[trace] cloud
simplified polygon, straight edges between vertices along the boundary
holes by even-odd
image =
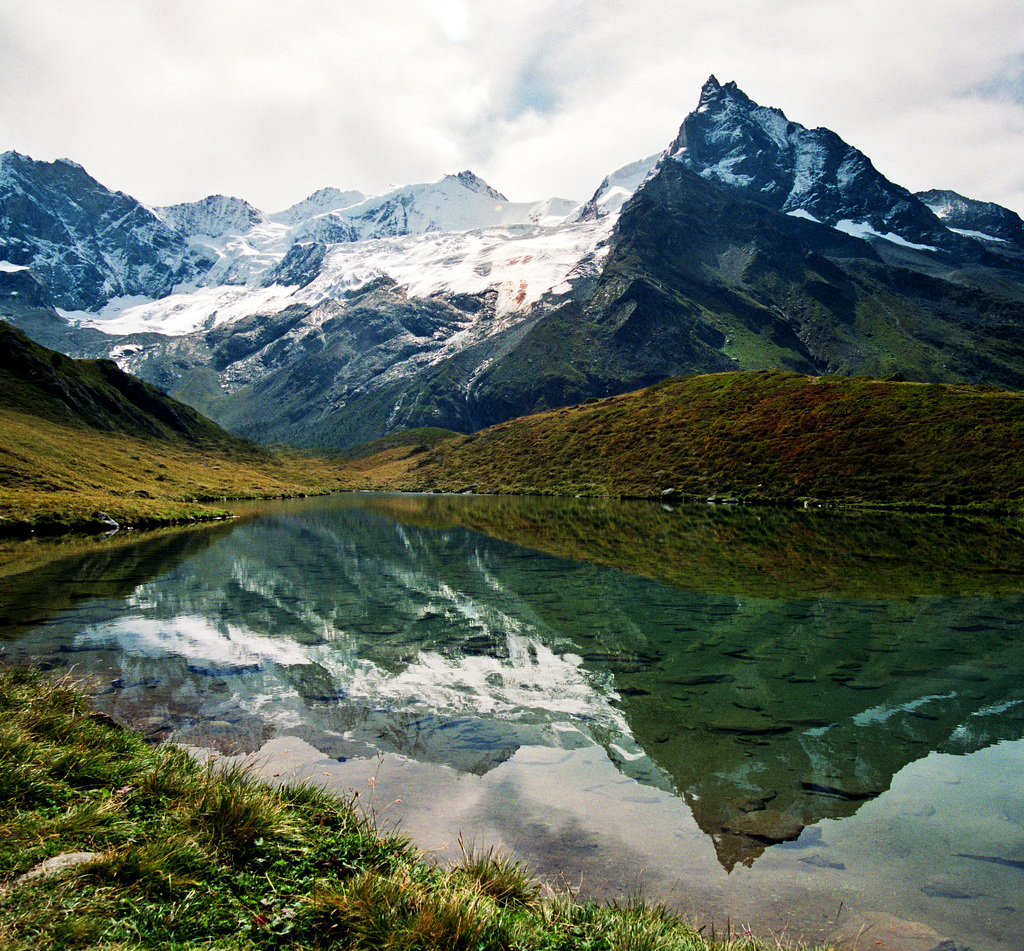
[[[965,96],[978,97],[993,100],[1003,100],[1024,106],[1024,53],[1010,57],[1004,61],[990,77],[964,90]]]
[[[445,36],[451,41],[457,43],[465,42],[469,35],[468,15],[466,3],[461,0],[442,0],[438,5],[438,16]]]
[[[711,72],[804,125],[826,125],[866,152],[885,173],[909,187],[947,186],[988,199],[1009,201],[1024,192],[1018,156],[1024,111],[1018,0],[935,0],[926,6],[904,0],[737,0],[723,8],[687,0],[523,0],[513,6],[476,0],[396,0],[369,6],[349,0],[175,0],[0,0],[1,149],[13,148],[38,158],[72,157],[103,182],[155,205],[195,199],[214,192],[240,195],[268,210],[278,210],[325,185],[374,191],[471,167],[512,198],[526,200],[554,194],[587,198],[607,172],[667,146]]]

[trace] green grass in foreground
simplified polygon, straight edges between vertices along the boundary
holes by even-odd
[[[0,671],[0,936],[6,951],[22,949],[226,948],[469,949],[704,949],[727,947],[739,951],[778,946],[737,938],[715,944],[665,908],[636,901],[617,906],[574,902],[570,897],[549,895],[515,863],[490,852],[467,853],[460,864],[444,867],[426,861],[405,838],[380,832],[356,804],[308,787],[275,788],[256,782],[240,770],[218,770],[173,747],[155,747],[91,714],[87,699],[66,685],[53,684],[22,668]],[[16,879],[50,857],[73,852],[97,852],[95,859],[59,874],[18,883]]]

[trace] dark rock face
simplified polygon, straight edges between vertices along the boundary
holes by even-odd
[[[880,234],[893,233],[908,241],[976,257],[978,253],[969,243],[950,233],[932,210],[906,189],[891,182],[875,169],[869,158],[826,128],[809,129],[788,119],[780,110],[757,105],[731,82],[723,86],[712,76],[703,88],[699,105],[685,120],[668,155],[709,180],[728,187],[745,198],[781,212],[802,212],[832,226],[844,221],[867,224]]]
[[[486,196],[500,202],[507,202],[508,198],[498,191],[489,185],[482,179],[470,170],[465,170],[457,174],[448,176],[457,181],[466,188],[470,190]]]
[[[154,212],[123,193],[110,191],[91,178],[80,166],[63,160],[51,163],[33,161],[13,151],[0,156],[0,258],[16,265],[28,266],[46,282],[55,305],[69,309],[97,309],[113,297],[124,295],[164,296],[180,281],[191,279],[214,263],[191,249],[185,239],[161,220]]]
[[[918,193],[916,197],[929,207],[948,228],[960,229],[1004,241],[1024,250],[1024,222],[1016,212],[994,203],[971,199],[950,190],[932,190]]]
[[[160,217],[180,234],[187,236],[203,235],[214,237],[230,233],[245,234],[264,220],[263,214],[253,206],[241,199],[215,195],[196,202],[183,203],[158,209]]]
[[[17,306],[37,308],[53,308],[53,302],[48,289],[44,282],[32,271],[26,268],[21,270],[0,271],[0,308],[6,306],[14,310]]]
[[[293,285],[304,287],[313,281],[321,272],[327,253],[327,245],[321,241],[310,241],[308,242],[297,242],[290,247],[280,264],[271,272],[263,283],[268,287],[272,284]],[[343,240],[353,240],[351,237]]]

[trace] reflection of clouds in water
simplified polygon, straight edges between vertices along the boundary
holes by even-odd
[[[595,721],[617,732],[629,733],[624,718],[611,704],[610,684],[599,682],[582,664],[580,658],[570,654],[559,656],[535,639],[517,635],[507,635],[508,658],[485,655],[450,657],[436,652],[423,652],[399,674],[391,675],[372,664],[361,665],[345,686],[351,697],[361,697],[397,708],[408,705],[448,714],[474,714],[512,719],[531,713],[543,712],[547,716]]]
[[[170,619],[154,619],[139,617],[120,619],[88,629],[75,637],[75,647],[108,648],[116,646],[130,656],[161,657],[179,656],[191,662],[201,661],[224,665],[245,666],[270,662],[283,666],[309,663],[308,649],[292,641],[260,635],[241,625],[222,622],[215,625],[208,618],[191,615],[181,615]]]
[[[955,691],[949,693],[932,695],[916,698],[906,703],[896,704],[887,703],[868,709],[853,717],[854,724],[862,727],[885,723],[892,717],[900,713],[912,713],[919,708],[933,701],[938,700],[954,699],[956,695]]]
[[[252,679],[253,700],[258,692],[261,705],[273,697],[295,696],[295,666],[325,671],[346,704],[398,711],[405,709],[448,716],[480,716],[511,720],[524,718],[548,721],[580,719],[617,735],[630,736],[625,719],[611,704],[615,697],[610,677],[597,675],[583,666],[581,658],[571,653],[559,655],[538,640],[515,631],[499,635],[506,649],[497,655],[446,655],[436,651],[421,651],[397,673],[353,654],[351,639],[338,631],[317,645],[302,645],[289,638],[264,636],[238,623],[214,622],[196,615],[181,615],[171,619],[123,618],[95,626],[74,638],[78,648],[119,648],[128,656],[151,658],[181,658],[190,664],[227,668],[261,668],[261,677]],[[240,702],[245,703],[245,680],[234,681]],[[463,604],[465,614],[483,626],[478,614]]]

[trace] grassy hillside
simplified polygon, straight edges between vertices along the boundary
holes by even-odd
[[[329,461],[274,453],[231,435],[191,409],[121,371],[110,361],[77,361],[34,344],[21,333],[0,322],[0,534],[66,529],[97,529],[106,523],[100,512],[121,524],[142,526],[212,518],[225,513],[220,501],[229,499],[318,493],[352,487],[351,477]]]
[[[1024,395],[993,388],[807,376],[780,371],[728,373],[670,379],[641,391],[518,419],[443,444],[431,452],[396,449],[361,464],[379,486],[405,489],[691,499],[722,498],[796,503],[802,500],[919,506],[970,506],[1016,510],[1024,507]]]

